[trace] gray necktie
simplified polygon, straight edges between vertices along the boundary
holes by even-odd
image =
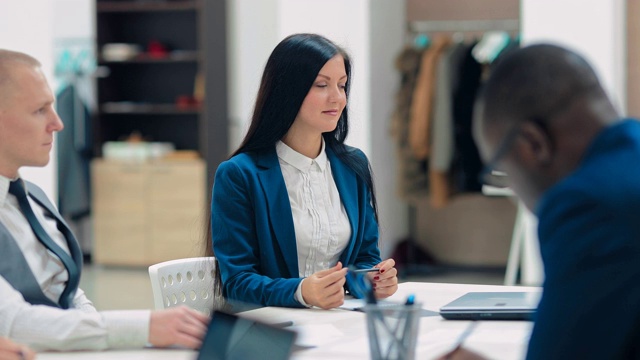
[[[34,233],[40,242],[60,259],[70,275],[66,286],[60,297],[59,304],[64,309],[68,309],[73,302],[74,297],[78,287],[80,277],[79,268],[77,264],[68,253],[63,250],[46,232],[38,220],[29,203],[25,189],[22,180],[19,179],[10,183],[9,192],[17,198],[19,206],[23,214],[27,219]],[[70,247],[73,245],[68,241]]]

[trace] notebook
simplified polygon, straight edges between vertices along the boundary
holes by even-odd
[[[297,334],[293,331],[266,324],[253,320],[222,312],[216,311],[212,316],[210,323],[197,359],[202,360],[233,360],[262,359],[284,360],[290,357]]]
[[[459,320],[532,320],[541,296],[541,292],[470,292],[443,306],[440,310],[440,314],[444,319]]]

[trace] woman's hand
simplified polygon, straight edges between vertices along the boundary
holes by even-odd
[[[392,295],[397,291],[398,287],[397,271],[395,268],[395,261],[391,258],[383,261],[375,266],[375,267],[380,269],[378,273],[367,274],[369,275],[372,281],[376,298],[386,298]]]
[[[339,261],[337,265],[329,269],[319,271],[304,279],[302,283],[302,295],[304,300],[307,304],[319,307],[325,309],[329,309],[337,307],[344,303],[344,291],[343,287],[345,283],[346,279],[347,268],[343,268]]]
[[[0,360],[30,360],[35,359],[35,354],[32,350],[25,346],[14,342],[4,337],[0,337]]]

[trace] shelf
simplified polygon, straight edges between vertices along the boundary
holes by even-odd
[[[166,57],[154,57],[147,54],[141,54],[133,58],[125,60],[106,60],[102,57],[99,58],[99,64],[109,64],[132,63],[148,64],[159,63],[177,63],[196,62],[200,61],[200,57],[199,52],[195,51],[182,51],[178,52],[169,53]]]
[[[105,142],[120,139],[136,131],[158,141],[172,142],[179,149],[197,150],[206,161],[208,192],[213,182],[213,175],[218,164],[225,160],[228,151],[227,86],[227,4],[234,1],[218,0],[89,0],[94,2],[95,37],[93,42],[98,70],[95,76],[95,95],[97,104],[95,114],[91,118],[93,141],[93,155],[99,158],[102,154],[102,146]],[[148,50],[156,50],[151,44],[156,41],[164,44],[168,52],[167,56],[159,57],[150,56]],[[132,51],[112,51],[106,44],[132,44]],[[193,101],[194,94],[200,101]]]
[[[98,1],[96,5],[98,13],[129,12],[151,12],[174,11],[188,11],[197,9],[199,6],[199,1],[193,0],[175,0],[171,1],[163,0],[140,0],[138,1]]]
[[[127,115],[125,114],[138,115],[164,115],[187,114],[199,114],[201,111],[201,106],[196,106],[180,107],[175,104],[145,104],[125,102],[108,102],[101,105],[100,109],[102,114],[120,114]]]

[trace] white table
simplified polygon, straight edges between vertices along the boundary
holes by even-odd
[[[297,309],[269,307],[245,312],[243,315],[272,323],[294,321],[294,329],[300,331],[300,340],[305,343],[315,344],[316,347],[294,352],[291,359],[368,359],[369,355],[365,316],[362,312],[337,309],[328,311],[317,309]],[[533,323],[524,321],[480,321],[473,332],[465,341],[465,346],[486,356],[491,359],[523,359]],[[540,291],[535,287],[424,283],[410,283],[401,283],[398,292],[390,299],[402,303],[409,294],[414,294],[417,302],[422,303],[424,309],[437,312],[440,307],[469,291]],[[469,321],[453,321],[445,320],[438,316],[421,317],[416,354],[416,359],[431,359],[442,355],[453,347],[458,337],[470,325]],[[194,359],[196,355],[194,351],[182,350],[145,349],[129,351],[81,352],[67,353],[40,353],[38,359],[50,360],[75,359]]]
[[[158,349],[146,348],[148,349],[132,350],[86,351],[70,352],[55,352],[39,353],[35,360],[83,360],[87,359],[92,360],[126,360],[130,359],[141,360],[194,360],[197,356],[197,352],[190,350],[166,349]]]

